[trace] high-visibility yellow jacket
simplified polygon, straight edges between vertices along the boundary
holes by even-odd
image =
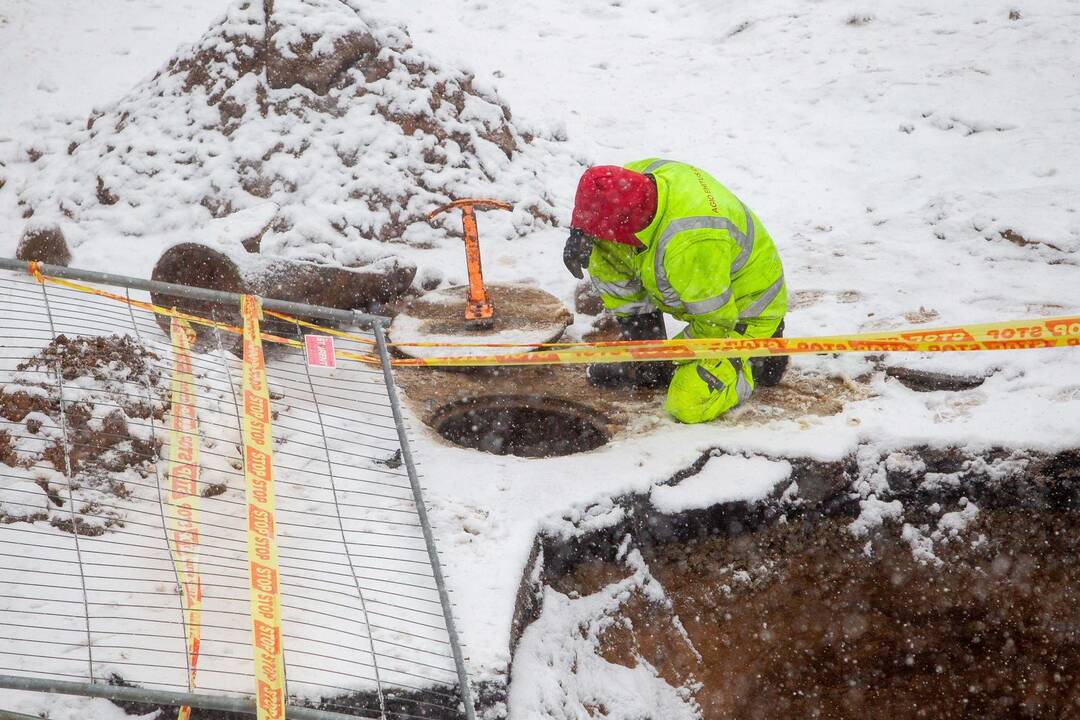
[[[626,169],[654,175],[658,192],[656,216],[650,225],[636,235],[643,245],[642,249],[596,239],[587,269],[608,310],[623,316],[660,310],[690,324],[682,336],[695,338],[772,337],[787,310],[787,292],[780,258],[771,237],[756,217],[735,195],[704,171],[683,163],[652,158],[627,164]],[[748,399],[754,388],[748,360],[697,360],[679,365],[668,390],[667,409],[682,422],[706,422]]]

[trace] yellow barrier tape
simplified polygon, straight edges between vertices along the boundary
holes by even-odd
[[[173,317],[170,328],[173,354],[173,370],[171,380],[171,411],[168,476],[167,529],[170,547],[180,586],[184,612],[189,675],[188,682],[189,690],[195,690],[201,639],[201,618],[202,596],[198,559],[200,541],[198,480],[200,463],[199,454],[200,445],[191,360],[191,344],[193,332],[186,321]],[[181,706],[177,720],[190,720],[191,707]]]
[[[35,277],[40,277],[39,282],[47,282],[76,291],[92,294],[150,312],[172,318],[180,318],[189,323],[200,325],[239,335],[243,334],[242,328],[176,310],[137,300],[113,293],[52,276],[40,276],[39,272]],[[279,318],[351,339],[360,340],[369,344],[374,342],[348,333],[333,331],[288,316],[269,312]],[[379,364],[379,359],[372,355],[343,351],[338,351],[337,356],[343,358],[371,364]],[[301,341],[268,334],[262,334],[263,341],[299,348],[304,347]]]
[[[281,624],[278,554],[276,537],[275,496],[273,473],[271,412],[260,329],[261,303],[257,297],[244,295],[241,300],[243,327],[242,396],[243,402],[242,435],[248,523],[248,548],[253,655],[255,668],[257,720],[282,720],[285,715],[284,670]]]
[[[1080,346],[1080,315],[927,329],[821,337],[752,339],[739,338],[545,343],[528,345],[550,350],[486,355],[453,355],[424,358],[399,358],[391,360],[391,365],[410,367],[533,366],[616,362],[687,361],[718,358],[853,352],[932,352],[1024,349]],[[143,302],[50,276],[42,276],[34,263],[30,263],[27,270],[40,282],[48,281],[72,289],[91,293],[154,312],[235,333],[243,333],[240,328]],[[386,345],[397,347],[509,348],[523,347],[516,343],[438,343],[402,341]],[[373,341],[347,332],[325,328],[282,313],[265,311],[274,317],[336,336],[367,344]],[[379,358],[369,354],[338,350],[336,357],[368,364],[379,364]],[[264,334],[262,340],[297,348],[303,347],[301,341]]]
[[[915,329],[897,332],[824,337],[747,339],[739,338],[670,340],[596,344],[557,350],[475,356],[470,355],[404,359],[393,362],[400,366],[456,367],[475,366],[526,366],[620,362],[687,361],[736,357],[833,353],[910,352],[936,352],[1025,349],[1080,346],[1080,316],[1064,316],[1044,319],[939,328]]]
[[[188,322],[215,328],[236,334],[242,334],[242,329],[230,325],[171,309],[145,302],[131,299],[127,297],[64,279],[51,276],[42,276],[41,280],[76,291],[87,293],[112,300],[157,314],[182,319]]]
[[[282,313],[270,310],[264,310],[264,314],[285,321],[304,327],[316,330],[320,333],[339,337],[363,344],[370,345],[375,345],[375,341],[369,338],[327,327],[313,323]]]

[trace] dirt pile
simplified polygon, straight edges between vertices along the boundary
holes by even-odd
[[[552,166],[574,165],[556,140],[519,125],[493,90],[471,74],[440,64],[415,48],[405,30],[373,21],[358,0],[238,0],[229,6],[223,18],[192,46],[182,48],[158,74],[91,118],[63,150],[44,148],[19,199],[25,215],[131,236],[187,231],[270,200],[280,208],[258,245],[262,253],[353,267],[387,256],[386,241],[426,247],[457,232],[449,220],[445,228],[431,229],[423,214],[452,197],[493,195],[514,203],[515,211],[496,232],[520,234],[554,222],[555,209],[541,179]]]
[[[166,383],[154,365],[158,358],[126,336],[68,338],[62,334],[36,355],[19,364],[0,387],[0,462],[7,466],[0,476],[0,522],[47,520],[57,528],[97,536],[113,525],[122,525],[125,515],[124,504],[136,494],[134,488],[153,484],[160,443],[153,431],[153,422],[162,422],[168,402]],[[60,385],[65,387],[62,404]]]

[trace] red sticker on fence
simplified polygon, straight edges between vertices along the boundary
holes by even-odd
[[[305,344],[307,364],[312,367],[319,367],[336,368],[336,356],[333,336],[315,335],[307,334],[305,338]]]

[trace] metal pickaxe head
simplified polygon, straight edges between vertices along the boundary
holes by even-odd
[[[512,205],[495,199],[466,198],[449,202],[432,211],[427,214],[427,219],[430,221],[440,214],[444,213],[456,208],[497,209],[512,211]]]
[[[512,206],[504,202],[491,199],[466,198],[452,201],[434,210],[427,215],[429,222],[438,215],[456,208],[461,208],[469,284],[465,310],[465,319],[474,327],[489,327],[493,324],[494,308],[486,290],[483,280],[475,209],[493,209],[512,210]]]

